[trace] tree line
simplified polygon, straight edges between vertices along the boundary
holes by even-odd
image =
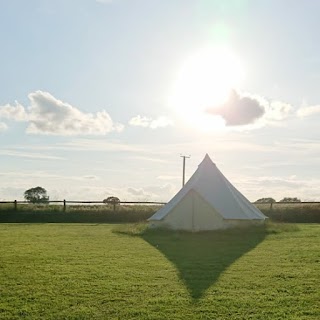
[[[38,186],[37,187],[31,188],[25,191],[24,194],[24,199],[29,202],[35,204],[45,204],[49,203],[49,197],[45,188]],[[119,198],[114,196],[110,196],[102,201],[106,204],[111,204],[115,206],[116,205],[120,203],[120,199]]]
[[[275,199],[270,197],[265,197],[267,198],[261,198],[255,201],[255,203],[275,203],[276,201]],[[296,197],[285,197],[278,202],[301,202],[301,200]]]
[[[38,186],[37,187],[31,188],[25,191],[24,193],[24,197],[26,201],[36,204],[37,203],[46,204],[44,203],[49,203],[49,197],[45,188]],[[104,203],[109,204],[116,205],[120,203],[120,199],[119,198],[114,196],[110,196],[103,200]],[[255,203],[275,203],[276,201],[274,198],[270,197],[264,197],[266,198],[261,198],[255,201]],[[296,197],[285,197],[278,202],[301,202],[301,200]]]

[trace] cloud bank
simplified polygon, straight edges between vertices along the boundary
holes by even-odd
[[[7,126],[5,123],[1,122],[0,123],[0,132],[6,131],[8,127]]]
[[[228,99],[225,103],[220,106],[212,108],[208,108],[206,112],[212,115],[223,117],[226,126],[244,126],[260,122],[260,125],[264,125],[268,123],[272,123],[286,119],[289,115],[292,109],[292,106],[286,103],[278,101],[272,101],[270,102],[261,97],[247,94],[241,94],[234,90],[232,90]]]
[[[166,184],[160,185],[147,186],[143,188],[137,188],[131,187],[127,188],[126,192],[123,196],[128,199],[133,200],[131,199],[136,199],[133,201],[161,201],[159,202],[168,201],[178,190],[173,184],[167,183]]]
[[[309,106],[300,108],[297,112],[297,116],[301,118],[312,116],[318,114],[320,114],[320,105],[315,105],[317,106]]]
[[[24,121],[28,123],[26,132],[32,134],[61,135],[104,135],[112,131],[122,131],[123,125],[113,122],[110,116],[105,110],[95,113],[85,113],[73,106],[67,103],[57,99],[48,92],[37,91],[27,95],[30,101],[30,105],[27,109],[18,103],[14,106],[10,105],[0,106],[0,118],[3,118],[16,121]]]
[[[137,115],[129,120],[129,125],[133,126],[137,126],[149,128],[153,129],[166,127],[169,126],[173,125],[173,121],[168,118],[163,116],[158,117],[157,119],[153,119],[148,117]]]
[[[0,118],[9,119],[7,120],[23,121],[27,121],[27,119],[28,117],[24,107],[17,102],[16,101],[14,106],[13,106],[9,104],[3,105],[5,106],[0,106]]]
[[[226,126],[231,126],[244,125],[252,123],[257,119],[261,117],[265,112],[265,108],[258,100],[248,97],[241,97],[236,91],[232,91],[229,98],[226,103],[218,107],[207,110],[209,113],[222,116],[225,121]]]

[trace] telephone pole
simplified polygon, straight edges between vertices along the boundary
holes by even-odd
[[[190,158],[190,154],[189,156],[183,155],[181,155],[179,156],[183,158],[183,167],[182,182],[182,188],[185,184],[185,164],[186,158]]]

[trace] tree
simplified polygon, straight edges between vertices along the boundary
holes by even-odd
[[[255,201],[257,203],[275,203],[276,201],[276,200],[270,197],[266,197],[268,198],[261,198]]]
[[[278,202],[301,202],[301,200],[296,197],[284,197],[283,199]]]
[[[102,201],[106,204],[110,204],[113,205],[113,208],[115,212],[116,206],[116,205],[120,204],[120,200],[119,198],[114,196],[111,196],[107,198]]]
[[[25,191],[24,194],[24,198],[28,201],[32,203],[48,203],[49,201],[49,196],[47,196],[47,191],[43,188],[39,186],[37,187],[31,188]]]

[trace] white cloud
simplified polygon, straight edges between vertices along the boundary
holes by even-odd
[[[133,126],[147,127],[152,129],[161,128],[173,125],[173,124],[172,120],[166,117],[162,116],[158,117],[157,119],[153,119],[148,117],[137,115],[129,120],[129,124]]]
[[[141,188],[136,189],[134,188],[129,187],[127,190],[129,193],[135,196],[145,196],[149,197],[150,195],[145,193],[145,191]]]
[[[266,110],[265,119],[273,121],[281,121],[287,119],[290,114],[292,110],[292,106],[289,104],[284,102],[278,101],[271,101],[268,105]]]
[[[124,128],[122,124],[114,123],[110,116],[105,110],[95,113],[85,113],[73,106],[67,103],[57,99],[47,92],[39,91],[28,94],[30,101],[30,106],[26,109],[21,105],[17,103],[15,106],[8,105],[0,106],[0,118],[4,118],[17,121],[24,121],[28,122],[27,133],[34,134],[59,135],[104,135],[112,131],[120,131]]]
[[[215,115],[220,115],[225,121],[225,126],[235,126],[251,124],[264,115],[265,111],[264,105],[258,100],[254,98],[247,96],[242,96],[233,90],[231,93],[227,102],[218,107],[211,108],[206,111],[209,113]]]
[[[179,188],[176,186],[170,183],[165,183],[165,184],[158,186],[160,185],[147,186],[149,187],[143,188],[148,192],[149,192],[153,195],[153,199],[154,199],[157,201],[168,201],[178,192]]]
[[[314,105],[316,106],[311,106],[301,107],[301,108],[297,110],[297,116],[300,117],[306,117],[311,116],[316,114],[320,114],[320,105]]]
[[[5,123],[1,122],[0,123],[0,132],[2,132],[6,130],[7,130],[8,127]]]
[[[23,192],[29,188],[39,185],[43,187],[47,190],[51,200],[61,200],[65,199],[70,200],[100,200],[104,199],[104,193],[106,192],[114,193],[109,188],[98,186],[100,180],[99,177],[90,174],[81,176],[81,175],[58,174],[54,172],[46,171],[40,171],[18,170],[12,171],[8,170],[0,171],[0,199],[11,200],[15,199],[19,200],[23,200]]]
[[[168,184],[161,186],[147,186],[143,188],[139,187],[129,187],[125,188],[121,187],[114,187],[112,188],[108,187],[91,185],[90,187],[76,186],[72,189],[64,190],[55,190],[54,194],[55,194],[54,198],[59,199],[73,200],[84,201],[91,201],[89,200],[97,201],[101,201],[106,198],[110,196],[114,196],[118,197],[122,201],[148,201],[167,202],[175,194],[177,190],[173,187]],[[50,194],[50,199],[53,199],[52,194],[53,193],[50,188],[47,188],[49,196]]]
[[[133,159],[146,162],[164,163],[168,163],[168,160],[163,159],[158,157],[154,157],[140,156],[132,156],[129,158]],[[151,146],[146,147],[149,149],[151,149]],[[150,154],[152,153],[151,151]]]
[[[93,175],[88,175],[81,177],[85,180],[99,180],[99,178],[97,176]]]
[[[26,189],[19,187],[1,187],[0,185],[0,201],[12,201],[16,199],[17,200],[23,200],[23,194]]]
[[[178,180],[180,179],[181,181],[181,176],[171,175],[161,175],[156,178],[159,180]]]
[[[28,107],[29,119],[29,125],[27,129],[28,133],[38,134],[69,135],[104,135],[112,131],[119,131],[123,129],[123,126],[118,124],[114,124],[108,113],[104,110],[95,114],[89,113],[84,113],[67,103],[61,101],[55,98],[48,92],[37,91],[28,95],[31,102],[29,109]]]
[[[167,183],[163,185],[157,185],[147,186],[143,188],[135,188],[131,187],[127,188],[126,193],[123,194],[123,197],[128,199],[131,201],[153,201],[166,202],[170,200],[175,194],[178,190],[177,189],[174,185]],[[121,193],[120,189],[119,192]]]
[[[150,118],[145,117],[141,117],[139,114],[138,116],[134,117],[133,118],[129,120],[129,124],[133,126],[135,126],[148,127],[150,122]]]
[[[22,179],[27,180],[31,178],[39,178],[48,180],[52,179],[62,181],[77,181],[98,180],[100,178],[95,175],[73,176],[69,175],[65,175],[53,174],[49,172],[43,171],[13,171],[1,172],[0,170],[0,176],[5,177],[9,177],[15,179],[16,181],[18,177]]]
[[[223,104],[221,106],[207,109],[206,112],[212,115],[221,117],[225,122],[225,126],[236,128],[253,129],[262,127],[266,125],[276,124],[288,118],[292,111],[292,106],[289,104],[284,102],[273,100],[270,101],[258,95],[254,95],[247,93],[240,93],[236,91],[232,91],[228,100]]]
[[[106,141],[99,138],[93,139],[75,139],[71,141],[58,145],[54,147],[56,149],[80,151],[86,150],[95,151],[121,152],[141,152],[145,151],[143,147],[144,146],[140,146],[131,144],[127,144],[115,141]]]
[[[319,199],[320,195],[318,186],[320,181],[317,179],[307,180],[299,178],[295,175],[291,175],[286,177],[272,176],[262,176],[260,177],[240,176],[231,180],[237,188],[247,197],[252,201],[254,201],[262,197],[268,197],[270,196],[274,198],[278,201],[285,197],[297,197],[303,201],[316,201]]]
[[[0,155],[9,156],[27,158],[32,159],[36,159],[55,160],[65,160],[64,158],[55,156],[47,155],[42,153],[24,152],[13,150],[7,149],[4,149],[0,150]]]
[[[150,126],[151,129],[155,129],[161,127],[165,127],[170,126],[174,123],[169,118],[161,116],[156,119],[151,121]]]
[[[4,118],[9,120],[20,121],[27,121],[27,114],[24,107],[17,102],[16,101],[15,106],[8,104],[7,104],[3,106],[0,106],[0,118]]]

